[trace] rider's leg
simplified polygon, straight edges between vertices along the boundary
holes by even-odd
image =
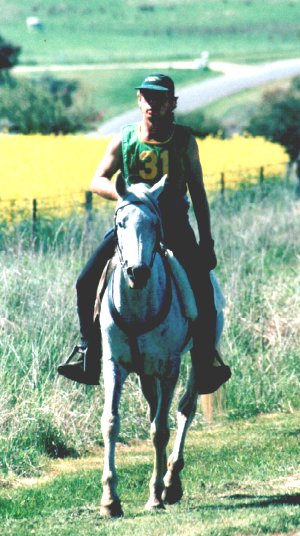
[[[225,366],[220,358],[215,346],[216,336],[216,325],[217,315],[214,302],[214,292],[209,273],[201,264],[199,249],[194,233],[190,225],[186,225],[180,233],[176,232],[176,238],[170,234],[166,237],[167,244],[173,251],[175,255],[186,271],[192,288],[194,293],[199,313],[197,320],[194,323],[193,335],[194,343],[191,355],[198,385],[198,392],[201,394],[207,394],[215,391],[224,383],[229,379],[231,375],[229,367]]]
[[[108,260],[113,256],[115,245],[114,234],[111,230],[105,237],[102,243],[92,255],[78,278],[76,285],[77,297],[77,310],[78,314],[81,338],[81,343],[76,346],[66,362],[58,367],[58,372],[68,378],[79,382],[94,385],[99,383],[101,350],[101,336],[99,323],[94,321],[94,307],[96,294],[99,281],[102,273]],[[70,360],[76,355],[75,361]]]
[[[88,344],[92,338],[95,330],[93,316],[94,318],[94,307],[97,290],[100,278],[108,260],[113,256],[115,247],[114,233],[113,230],[107,233],[103,241],[90,258],[78,278],[76,283],[77,299],[77,310],[79,321],[81,339],[83,344]]]

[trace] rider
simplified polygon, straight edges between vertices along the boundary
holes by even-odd
[[[125,126],[121,133],[112,139],[91,183],[91,191],[106,199],[117,201],[118,196],[111,178],[120,169],[128,185],[142,181],[152,187],[164,174],[168,174],[168,183],[159,199],[164,231],[164,245],[172,250],[185,269],[194,292],[199,314],[194,326],[193,335],[194,344],[191,354],[196,373],[197,386],[199,394],[212,393],[231,377],[230,368],[223,363],[215,347],[216,315],[213,290],[209,273],[217,264],[211,232],[209,208],[204,186],[201,166],[196,141],[189,128],[174,124],[174,113],[177,103],[173,79],[160,73],[147,76],[137,89],[138,103],[142,116],[141,123]],[[93,311],[96,292],[100,276],[109,258],[113,256],[115,246],[114,235],[111,230],[90,259],[77,280],[77,299],[81,336],[81,345],[76,346],[68,360],[58,368],[59,372],[70,379],[88,384],[98,384],[100,369],[100,334],[99,327],[93,323]],[[187,188],[191,198],[199,232],[200,241],[199,246],[188,219]],[[77,354],[78,359],[72,362],[72,357]]]

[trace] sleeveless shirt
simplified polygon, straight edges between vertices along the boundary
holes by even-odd
[[[127,185],[143,182],[151,186],[160,180],[163,175],[167,173],[169,182],[180,197],[184,197],[187,190],[186,182],[187,174],[186,153],[191,134],[191,129],[183,126],[174,124],[174,129],[169,139],[159,142],[145,141],[141,138],[139,125],[134,124],[123,127],[122,132],[122,144],[123,172]]]

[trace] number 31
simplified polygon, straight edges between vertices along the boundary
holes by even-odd
[[[140,170],[139,173],[140,177],[144,180],[152,180],[156,178],[158,174],[158,165],[160,160],[162,164],[162,174],[169,174],[169,158],[168,151],[164,150],[158,155],[153,151],[143,151],[139,156],[140,161],[143,161],[145,170]]]

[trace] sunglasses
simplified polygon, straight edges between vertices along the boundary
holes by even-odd
[[[145,100],[149,103],[153,102],[158,103],[163,103],[167,101],[169,97],[169,96],[168,92],[156,91],[141,91],[141,94]]]

